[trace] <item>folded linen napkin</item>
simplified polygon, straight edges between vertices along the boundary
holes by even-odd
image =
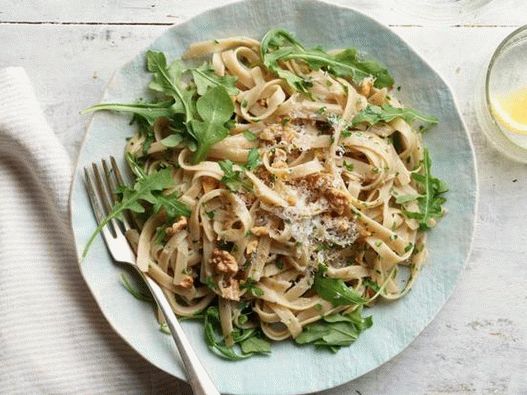
[[[136,353],[115,334],[101,314],[79,272],[69,223],[68,202],[72,163],[57,137],[49,127],[40,109],[28,78],[23,69],[11,67],[0,70],[0,333],[0,392],[12,394],[50,394],[155,393],[190,394],[189,387],[151,365]]]

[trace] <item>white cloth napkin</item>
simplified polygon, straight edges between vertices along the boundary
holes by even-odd
[[[13,394],[35,394],[168,393],[177,394],[190,393],[188,387],[146,362],[115,334],[103,317],[82,279],[78,268],[68,219],[68,202],[72,165],[65,150],[45,120],[24,70],[20,68],[0,68],[0,367],[0,393]]]

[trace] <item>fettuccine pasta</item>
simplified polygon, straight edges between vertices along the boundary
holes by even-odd
[[[384,69],[370,67],[347,51],[307,50],[282,31],[270,31],[262,42],[241,36],[192,44],[182,57],[189,65],[207,61],[203,67],[177,73],[181,97],[164,87],[152,54],[147,68],[155,74],[151,87],[174,99],[166,106],[135,114],[143,126],[126,144],[126,153],[138,176],[145,178],[167,170],[173,182],[156,195],[173,199],[188,210],[184,215],[170,213],[164,206],[151,208],[152,198],[142,202],[145,213],[136,215],[141,229],[127,234],[137,253],[137,265],[163,287],[176,314],[181,317],[200,317],[206,312],[206,325],[218,324],[219,330],[206,338],[211,348],[220,355],[231,359],[268,351],[264,339],[279,341],[291,338],[336,350],[351,342],[335,343],[324,337],[309,339],[309,326],[316,322],[331,330],[336,321],[349,322],[357,332],[368,326],[360,314],[363,306],[370,306],[378,299],[394,301],[409,293],[426,258],[426,232],[443,213],[445,186],[430,174],[430,160],[416,122],[425,126],[436,121],[401,105]],[[208,92],[222,88],[229,96],[232,114],[219,125],[215,111],[224,104],[205,103]],[[209,125],[208,134],[225,127],[226,134],[208,147],[203,157],[197,160],[205,145],[202,132]],[[220,348],[241,344],[241,354],[233,354]],[[322,61],[312,59],[321,51]],[[162,114],[153,118],[153,110]]]

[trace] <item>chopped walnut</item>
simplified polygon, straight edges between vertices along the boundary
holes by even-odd
[[[373,84],[373,78],[369,77],[371,78],[366,78],[361,82],[360,86],[359,93],[364,96],[369,97]]]
[[[330,188],[332,185],[331,175],[323,173],[318,173],[314,174],[311,174],[305,177],[305,181],[307,182],[307,185],[310,189],[323,190]]]
[[[223,287],[221,283],[220,286],[220,292],[222,297],[229,300],[239,301],[240,297],[240,293],[239,284],[238,280],[234,279],[230,279],[227,286]]]
[[[385,104],[386,100],[387,93],[387,89],[383,87],[383,89],[378,90],[369,97],[368,100],[370,104],[381,106],[381,105]]]
[[[181,280],[181,281],[179,285],[180,286],[186,289],[188,289],[192,287],[194,282],[193,278],[191,276],[187,275]]]
[[[345,210],[348,206],[348,199],[345,193],[335,188],[330,189],[325,191],[325,195],[330,205],[334,210],[339,215],[343,214]]]
[[[182,216],[178,221],[173,223],[172,226],[166,228],[165,233],[166,231],[166,235],[170,237],[177,233],[184,228],[187,224],[187,218]]]
[[[317,195],[325,197],[333,210],[339,215],[343,214],[348,205],[348,198],[346,194],[333,186],[332,175],[325,173],[318,173],[306,176],[301,182],[310,190],[317,193]]]
[[[284,142],[291,143],[297,135],[297,133],[291,126],[278,124],[272,124],[265,128],[258,136],[259,140],[267,141],[275,144],[279,142]]]
[[[207,193],[212,190],[217,189],[219,185],[218,181],[215,178],[207,176],[202,178],[202,184],[204,192]]]
[[[247,254],[251,254],[255,252],[257,248],[258,244],[258,240],[256,239],[254,239],[249,242],[246,247],[246,252]]]
[[[269,234],[269,230],[267,227],[263,226],[256,226],[251,229],[251,233],[255,235],[256,236],[262,236],[267,235]]]
[[[212,253],[210,260],[211,263],[216,272],[221,273],[226,273],[231,275],[237,272],[239,268],[236,260],[229,252],[215,248]]]

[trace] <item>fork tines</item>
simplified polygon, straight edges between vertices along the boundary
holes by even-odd
[[[104,159],[102,159],[100,168],[96,163],[92,163],[91,173],[88,166],[84,168],[85,182],[91,204],[98,224],[100,225],[111,211],[113,206],[118,200],[117,192],[119,187],[124,185],[124,181],[115,159],[112,155],[109,160],[111,168],[108,166],[108,162]],[[113,219],[108,222],[108,228],[112,237],[117,237],[117,232],[123,233],[131,227],[127,218],[123,215],[118,221]],[[104,233],[105,227],[103,229],[103,235],[108,236]]]

